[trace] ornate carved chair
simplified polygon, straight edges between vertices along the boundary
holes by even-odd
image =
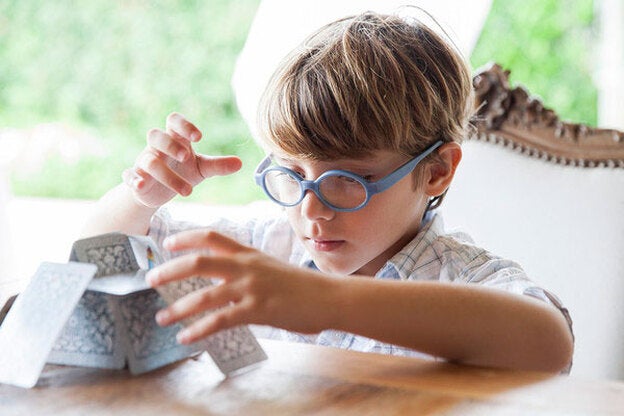
[[[568,308],[573,319],[576,345],[572,373],[591,377],[624,378],[624,133],[615,130],[592,128],[585,125],[561,121],[556,113],[521,87],[511,88],[508,79],[509,72],[495,64],[475,74],[474,81],[477,96],[478,112],[475,121],[476,133],[463,143],[464,155],[455,180],[442,207],[447,228],[460,228],[472,235],[476,243],[522,264],[529,276],[556,294]]]

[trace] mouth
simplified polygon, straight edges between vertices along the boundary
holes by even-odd
[[[312,247],[315,251],[324,252],[330,252],[339,249],[345,242],[345,240],[326,240],[320,239],[308,238],[308,241]]]

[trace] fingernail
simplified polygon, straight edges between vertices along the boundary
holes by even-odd
[[[186,196],[190,195],[190,194],[192,191],[192,187],[188,185],[185,185],[181,190],[181,195]]]
[[[194,132],[190,134],[191,141],[198,141],[201,137],[200,133]]]
[[[185,329],[178,332],[176,336],[177,342],[181,344],[185,344],[189,343],[191,335],[189,330]]]
[[[185,161],[187,156],[187,152],[183,150],[182,150],[177,153],[177,157],[178,161],[183,162]]]
[[[159,326],[166,326],[170,318],[170,315],[168,311],[164,310],[161,310],[156,313],[155,319]]]

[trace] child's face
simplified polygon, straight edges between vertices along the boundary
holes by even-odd
[[[409,174],[387,190],[373,196],[365,207],[355,212],[337,212],[324,205],[313,192],[307,192],[302,202],[294,207],[285,208],[290,222],[296,234],[309,252],[318,268],[327,273],[373,275],[395,254],[416,235],[425,209],[428,198],[416,185],[414,174]],[[328,170],[337,169],[349,171],[366,178],[369,181],[377,181],[393,171],[407,161],[409,157],[388,151],[377,151],[372,156],[360,159],[344,159],[328,162],[320,161],[299,160],[276,154],[275,159],[279,165],[292,169],[306,179],[313,180]]]

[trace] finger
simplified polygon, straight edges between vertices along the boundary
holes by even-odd
[[[233,286],[228,284],[221,284],[216,286],[211,286],[200,289],[190,293],[179,299],[168,307],[159,311],[156,315],[156,320],[159,325],[163,326],[170,325],[194,315],[215,309],[226,305],[231,302],[239,301],[237,292]]]
[[[214,176],[222,176],[231,174],[237,172],[242,167],[242,163],[241,159],[235,156],[215,156],[197,155],[196,157],[198,169],[203,178],[208,178]]]
[[[174,281],[180,280],[198,275],[203,277],[214,278],[220,278],[227,281],[237,274],[238,267],[232,258],[225,257],[216,257],[193,254],[188,254],[171,260],[149,271],[146,275],[146,281],[152,287],[159,286]]]
[[[168,133],[171,132],[176,134],[183,138],[192,142],[196,142],[200,140],[202,136],[201,132],[194,124],[190,122],[182,115],[176,112],[173,112],[167,117],[166,122],[166,129]]]
[[[248,250],[250,248],[241,244],[235,240],[215,231],[204,229],[196,229],[178,233],[168,237],[164,240],[163,244],[166,249],[174,251],[203,248],[207,248],[218,254],[233,254],[239,252]]]
[[[151,129],[147,135],[147,144],[157,151],[170,157],[180,162],[184,162],[192,153],[190,148],[190,144],[188,141],[181,139],[177,139],[158,129]]]
[[[170,190],[184,196],[188,196],[192,191],[192,185],[178,174],[163,160],[163,156],[158,155],[150,151],[145,151],[139,158],[137,165],[137,170],[141,169]]]
[[[251,323],[250,319],[249,309],[244,301],[239,303],[233,304],[215,311],[200,319],[178,333],[176,337],[179,344],[190,344],[217,332],[221,330],[237,326],[246,323]]]

